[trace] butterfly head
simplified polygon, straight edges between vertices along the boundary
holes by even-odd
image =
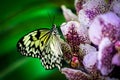
[[[55,24],[54,23],[51,30],[52,34],[56,35],[57,33],[58,35],[58,31]]]

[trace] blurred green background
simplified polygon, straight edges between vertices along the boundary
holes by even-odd
[[[50,18],[48,15],[48,13],[51,17],[51,20],[55,15],[55,19],[54,23],[59,26],[63,22],[65,21],[62,12],[60,8],[61,5],[64,4],[69,8],[74,9],[74,0],[0,0],[0,80],[51,80],[66,80],[65,76],[61,74],[58,70],[58,69],[49,70],[45,70],[41,64],[39,59],[22,56],[18,51],[17,53],[16,45],[17,41],[23,36],[29,32],[37,29],[44,28],[51,28],[51,25]]]

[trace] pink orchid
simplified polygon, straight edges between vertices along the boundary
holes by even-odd
[[[114,78],[113,74],[117,65],[120,69],[120,56],[119,51],[120,47],[118,43],[116,42],[120,40],[119,33],[120,35],[120,18],[118,14],[120,14],[115,12],[116,10],[120,10],[120,7],[117,5],[116,7],[114,0],[106,1],[108,0],[75,0],[75,3],[74,3],[76,11],[76,14],[75,14],[69,9],[67,9],[63,4],[62,6],[63,14],[66,20],[66,22],[62,23],[60,27],[63,35],[65,39],[65,42],[61,43],[61,47],[63,52],[63,57],[66,62],[68,66],[62,68],[61,71],[65,75],[68,80],[118,80],[120,77],[116,77]],[[120,73],[116,73],[119,74],[120,74]],[[110,77],[112,76],[113,78]],[[114,7],[115,5],[115,9]]]

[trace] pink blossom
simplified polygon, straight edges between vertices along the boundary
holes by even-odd
[[[76,15],[69,9],[68,9],[64,6],[61,7],[63,11],[63,14],[67,22],[62,23],[62,24],[60,27],[66,42],[61,44],[63,55],[64,60],[66,61],[69,66],[69,68],[63,67],[61,70],[62,73],[65,74],[66,78],[69,80],[118,80],[114,78],[110,78],[109,75],[110,74],[114,73],[114,71],[115,65],[120,66],[120,54],[115,54],[118,50],[118,53],[119,53],[120,27],[119,9],[119,3],[117,3],[113,4],[115,0],[75,0],[75,3],[74,3],[77,15]],[[114,11],[118,11],[118,13],[116,12]],[[112,6],[111,4],[112,2]]]

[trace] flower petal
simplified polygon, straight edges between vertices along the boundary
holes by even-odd
[[[86,68],[90,69],[91,67],[91,69],[96,65],[97,59],[97,54],[99,53],[95,52],[89,52],[89,54],[85,55],[83,59],[83,63],[85,67]]]
[[[75,8],[77,13],[79,13],[80,10],[83,9],[83,4],[84,4],[88,1],[86,0],[75,0],[75,4],[74,2]]]
[[[62,5],[61,7],[63,12],[64,18],[65,16],[66,21],[75,20],[77,21],[78,20],[76,15],[73,13],[72,12],[70,9],[66,8],[66,6]]]
[[[109,5],[111,4],[109,4],[104,0],[89,0],[81,7],[84,8],[80,10],[78,14],[79,19],[77,20],[81,21],[79,22],[89,27],[90,25],[93,21],[96,16],[102,13],[104,13],[108,11],[109,9]]]
[[[89,36],[88,37],[88,32],[87,28],[81,25],[80,24],[79,22],[75,21],[70,21],[66,23],[63,23],[61,26],[61,28],[62,32],[64,36],[68,42],[68,43],[71,42],[76,45],[79,45],[81,43],[90,43]]]
[[[71,48],[70,47],[66,42],[62,42],[61,44],[61,48],[63,53],[63,57],[65,61],[69,64],[70,64],[72,56]]]
[[[91,80],[91,79],[90,75],[89,75],[84,72],[80,70],[77,70],[69,68],[62,68],[62,73],[65,74],[66,78],[69,80]]]
[[[105,77],[105,79],[103,80],[120,80],[116,78]]]
[[[112,12],[107,12],[109,13],[102,14],[97,16],[91,25],[88,32],[89,32],[89,36],[91,41],[96,45],[99,45],[102,39],[102,38],[107,37],[113,42],[116,42],[114,41],[118,40],[120,32],[120,19],[116,14]]]
[[[84,56],[83,61],[84,66],[85,68],[89,73],[89,75],[90,73],[93,79],[94,80],[103,80],[100,78],[102,78],[99,71],[98,72],[97,65],[97,58],[98,52],[89,52],[88,54]]]
[[[95,47],[94,47],[89,44],[80,44],[80,46],[79,46],[82,53],[81,57],[82,56],[89,54],[88,53],[92,52],[96,52],[97,51]]]
[[[113,52],[112,54],[113,49],[113,45],[109,39],[110,38],[105,37],[107,38],[104,38],[101,42],[99,46],[98,57],[98,68],[102,74],[103,75],[107,75],[113,70],[114,66],[112,64],[112,58],[114,54]]]
[[[112,4],[111,5],[110,9],[114,12],[120,17],[120,0],[113,0]]]
[[[120,66],[120,53],[116,53],[118,54],[115,54],[112,60],[112,64],[119,66]]]
[[[67,42],[70,46],[73,53],[79,53],[79,45],[82,43],[90,43],[90,41],[88,35],[88,31],[86,27],[81,26],[79,22],[75,21],[70,21],[66,23],[63,23],[61,26],[61,30],[64,36],[67,41]]]

